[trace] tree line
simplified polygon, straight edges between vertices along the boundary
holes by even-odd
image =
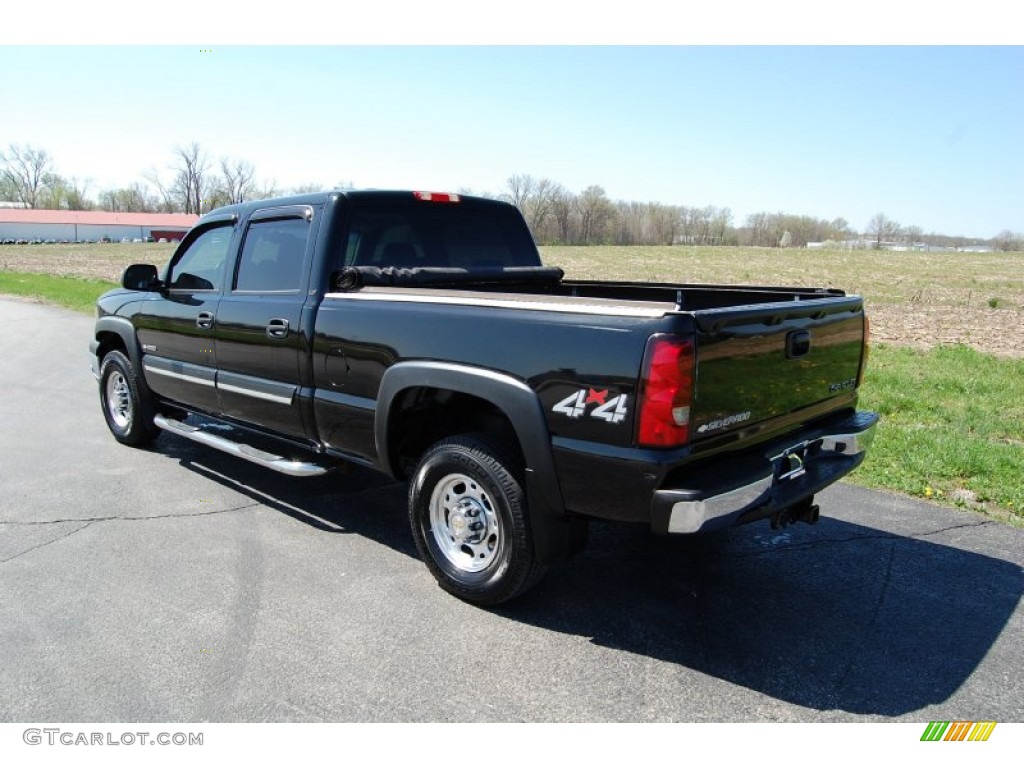
[[[896,246],[911,247],[924,244],[949,247],[987,244],[1001,250],[1024,250],[1024,235],[1005,230],[988,240],[925,233],[918,226],[903,226],[883,213],[875,214],[863,230],[856,230],[844,217],[830,220],[781,212],[760,212],[748,215],[742,223],[735,224],[731,209],[712,206],[694,207],[649,202],[611,201],[601,186],[591,186],[576,195],[555,181],[526,174],[516,174],[509,177],[503,190],[495,196],[514,204],[522,211],[539,245],[671,245],[675,244],[756,246],[761,247],[805,247],[809,242],[837,246],[846,244],[878,248]]]
[[[548,178],[513,173],[498,194],[480,194],[509,201],[521,210],[538,244],[545,245],[739,245],[763,247],[805,247],[808,243],[847,244],[857,242],[879,248],[897,245],[908,247],[924,243],[933,246],[989,245],[1004,251],[1024,250],[1024,234],[1004,230],[988,241],[923,232],[919,227],[901,225],[883,213],[876,214],[860,232],[842,218],[827,220],[808,216],[766,211],[748,215],[742,223],[736,223],[728,207],[670,205],[657,202],[613,201],[601,186],[591,185],[577,193]],[[219,206],[250,200],[329,189],[333,185],[309,184],[280,189],[274,181],[258,180],[254,166],[245,160],[222,156],[215,160],[197,141],[175,147],[166,168],[143,171],[142,180],[126,187],[102,190],[90,198],[90,181],[64,177],[55,171],[53,158],[44,150],[13,144],[0,153],[0,200],[32,208],[75,210],[98,209],[115,212],[157,212],[203,214]],[[352,186],[343,182],[333,187]]]
[[[258,179],[253,165],[247,161],[223,156],[215,160],[197,141],[174,148],[168,165],[162,170],[151,168],[141,173],[141,180],[126,187],[99,190],[94,197],[90,196],[91,181],[64,177],[55,171],[53,158],[44,150],[12,143],[6,151],[0,150],[0,202],[8,202],[31,208],[59,210],[101,210],[115,212],[150,212],[203,214],[220,206],[288,194],[298,194],[330,188],[331,185],[311,184],[282,188],[272,181]]]

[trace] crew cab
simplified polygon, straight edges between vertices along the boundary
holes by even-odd
[[[867,326],[862,299],[830,288],[760,287],[568,280],[558,268],[545,266],[517,208],[482,198],[423,192],[337,191],[227,206],[203,216],[177,247],[165,269],[136,264],[126,269],[121,287],[100,296],[90,350],[104,418],[115,439],[127,445],[144,446],[165,431],[296,477],[320,475],[348,461],[408,482],[408,514],[417,549],[440,586],[466,601],[491,606],[518,596],[538,581],[550,564],[582,548],[589,519],[643,522],[658,534],[693,534],[766,519],[776,526],[818,520],[814,494],[853,470],[866,456],[879,417],[855,407],[867,357]]]

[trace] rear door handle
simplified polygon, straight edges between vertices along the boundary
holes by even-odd
[[[266,328],[266,333],[269,338],[286,338],[289,330],[289,320],[282,318],[272,318],[269,322]]]
[[[204,311],[198,314],[196,320],[196,325],[201,328],[208,329],[212,328],[214,320],[214,314],[210,312]]]

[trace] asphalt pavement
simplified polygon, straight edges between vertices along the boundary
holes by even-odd
[[[29,302],[3,299],[0,416],[0,722],[469,721],[1024,721],[1024,617],[1021,607],[1024,531],[955,509],[842,484],[819,495],[822,522],[774,531],[764,522],[702,539],[654,537],[641,527],[594,523],[588,550],[551,571],[543,583],[518,602],[490,611],[463,604],[437,587],[415,552],[405,516],[406,487],[362,468],[305,480],[288,478],[166,434],[148,451],[122,447],[107,433],[87,359],[92,318]]]

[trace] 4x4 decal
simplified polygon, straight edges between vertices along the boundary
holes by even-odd
[[[609,398],[609,389],[600,390],[592,388],[585,388],[579,390],[555,404],[552,408],[552,412],[562,414],[574,419],[580,418],[586,414],[587,408],[591,405],[598,406],[588,413],[593,418],[600,419],[612,424],[617,424],[623,421],[628,413],[628,395],[616,395]]]

